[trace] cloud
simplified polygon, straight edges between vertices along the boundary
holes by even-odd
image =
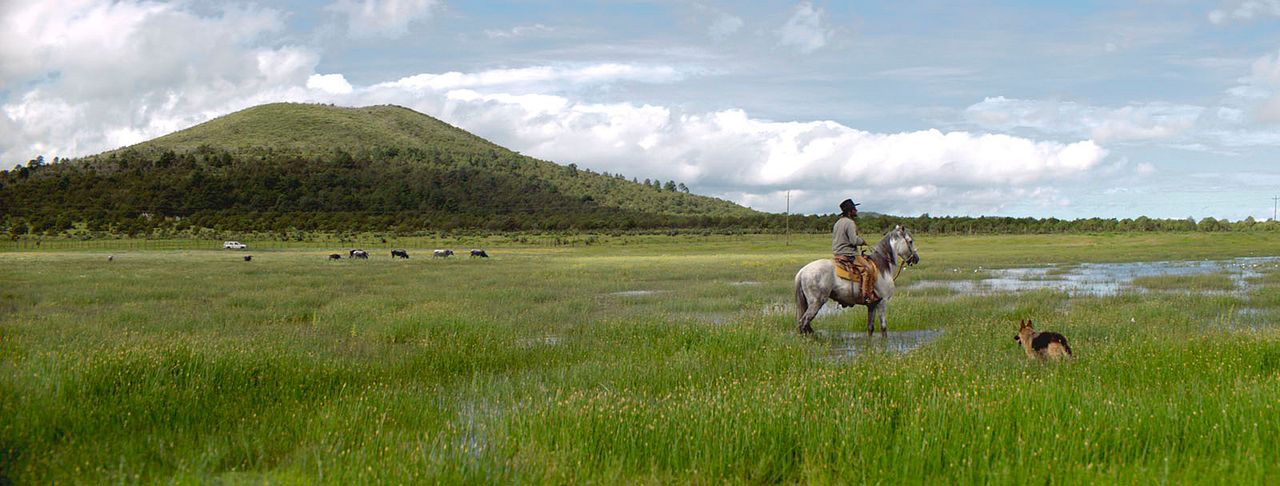
[[[1280,53],[1273,55],[1266,55],[1255,60],[1251,66],[1251,71],[1249,75],[1241,79],[1242,84],[1230,92],[1240,98],[1250,108],[1254,120],[1265,123],[1280,122]]]
[[[306,84],[307,88],[333,94],[347,94],[352,92],[353,88],[342,74],[332,74],[326,75],[314,74],[309,77]]]
[[[81,155],[140,141],[185,127],[237,108],[271,99],[290,89],[300,90],[314,70],[319,55],[307,49],[293,46],[253,45],[283,30],[283,16],[279,11],[250,7],[231,7],[205,15],[194,14],[186,3],[166,4],[142,1],[79,0],[66,3],[31,2],[9,7],[0,16],[0,126],[7,135],[0,138],[0,161],[25,160],[36,155]]]
[[[348,25],[348,32],[352,37],[363,38],[377,37],[392,38],[399,37],[408,32],[409,23],[430,19],[436,9],[442,5],[441,0],[338,0],[324,9],[347,17]]]
[[[1231,8],[1223,9],[1215,9],[1208,14],[1209,20],[1215,24],[1223,24],[1231,20],[1250,20],[1262,16],[1280,16],[1280,0],[1250,0],[1240,1],[1236,0]]]
[[[1064,200],[1041,186],[1085,175],[1098,168],[1108,152],[1090,141],[1067,143],[1039,141],[1005,135],[929,130],[898,133],[873,133],[830,122],[777,122],[754,119],[741,109],[693,113],[669,106],[583,103],[559,96],[482,93],[468,89],[444,92],[443,99],[418,99],[412,105],[510,148],[536,157],[644,178],[672,179],[742,202],[773,201],[770,195],[789,188],[833,195],[855,190],[878,199],[882,210],[959,210],[965,203],[990,210],[1000,207],[1002,198],[1011,197],[1005,202],[1061,204]],[[800,210],[827,211],[817,200]],[[763,207],[780,211],[780,204]]]
[[[823,9],[815,9],[810,2],[803,2],[797,5],[792,15],[777,32],[780,44],[789,47],[794,47],[802,53],[808,54],[825,46],[834,33],[825,26],[824,13]]]
[[[723,41],[737,32],[743,27],[744,21],[739,17],[727,13],[719,12],[710,26],[708,30],[708,36],[715,41]]]
[[[1176,136],[1193,127],[1204,111],[1204,107],[1163,103],[1133,104],[1116,108],[1092,106],[1067,101],[1014,99],[992,96],[965,109],[965,119],[984,128],[1008,131],[1019,128],[1026,128],[1049,134],[1073,137],[1085,137],[1102,142],[1113,141],[1165,139]]]
[[[1156,167],[1152,164],[1147,162],[1143,162],[1138,164],[1135,168],[1135,173],[1140,176],[1147,176],[1153,174],[1157,171]]]
[[[490,29],[484,30],[485,35],[491,39],[507,39],[549,34],[555,31],[555,29],[539,23],[529,25],[524,25],[516,26],[506,30]]]
[[[413,90],[442,90],[472,88],[504,88],[508,90],[548,90],[563,89],[567,86],[601,84],[620,82],[667,83],[679,81],[685,78],[685,72],[675,67],[660,65],[645,65],[614,63],[602,63],[572,66],[541,66],[524,68],[491,70],[472,73],[450,72],[439,74],[420,74],[385,83],[377,84],[374,88],[399,88]]]

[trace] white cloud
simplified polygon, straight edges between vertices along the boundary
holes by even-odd
[[[554,32],[554,28],[538,23],[529,25],[524,25],[516,26],[506,30],[490,29],[484,30],[485,35],[491,39],[506,39],[517,38],[548,34]]]
[[[1273,55],[1266,55],[1252,62],[1250,74],[1240,80],[1242,84],[1228,92],[1240,98],[1243,103],[1250,109],[1255,120],[1264,123],[1280,122],[1280,53]]]
[[[1135,168],[1135,173],[1140,176],[1147,176],[1153,174],[1157,171],[1156,167],[1152,164],[1147,162],[1143,162],[1138,164]]]
[[[1236,0],[1230,8],[1212,10],[1208,15],[1209,20],[1216,24],[1223,24],[1230,20],[1250,20],[1262,16],[1280,16],[1280,0],[1246,0],[1242,1]]]
[[[441,6],[440,0],[338,0],[324,9],[346,16],[348,21],[348,33],[354,37],[376,37],[393,38],[401,36],[408,32],[409,23],[430,19],[436,9]]]
[[[722,12],[717,14],[715,19],[710,26],[708,30],[708,36],[712,39],[718,41],[723,41],[737,32],[743,27],[744,21],[739,17]]]
[[[825,46],[834,33],[825,26],[824,13],[823,9],[817,9],[809,2],[802,2],[796,6],[792,15],[778,31],[779,41],[781,45],[795,48],[805,54],[810,53]]]
[[[491,70],[474,73],[448,72],[441,74],[420,74],[385,83],[377,84],[374,88],[386,88],[390,87],[415,90],[442,90],[472,88],[503,88],[509,90],[549,90],[568,85],[601,84],[616,82],[668,83],[684,79],[686,73],[672,66],[610,63],[597,64],[572,66],[543,66],[524,68]]]
[[[1193,127],[1203,111],[1204,107],[1163,103],[1133,104],[1117,108],[1091,106],[1068,101],[1011,99],[1002,97],[992,97],[965,109],[965,119],[982,127],[1006,131],[1018,128],[1029,128],[1043,133],[1076,137],[1085,137],[1103,142],[1112,141],[1155,139],[1166,139],[1180,134]]]
[[[861,131],[833,122],[773,122],[751,118],[744,111],[687,112],[676,108],[650,105],[581,103],[560,96],[487,94],[467,89],[445,92],[443,100],[418,98],[410,104],[505,146],[540,158],[643,178],[675,179],[751,205],[785,188],[800,188],[817,193],[861,192],[873,195],[885,205],[882,210],[937,207],[958,208],[959,201],[994,210],[1002,197],[1017,197],[1020,203],[1060,204],[1065,200],[1039,186],[1077,177],[1097,169],[1107,152],[1090,141],[1063,144],[1002,135],[930,130],[889,134]],[[827,211],[817,201],[800,210]]]
[[[283,29],[282,13],[267,9],[233,7],[205,16],[187,10],[188,4],[164,4],[141,1],[76,0],[68,3],[32,2],[0,12],[0,82],[9,92],[0,99],[0,126],[7,135],[0,137],[0,161],[25,160],[35,155],[81,155],[140,141],[173,131],[234,109],[276,98],[289,89],[305,92],[303,87],[318,61],[318,55],[307,49],[290,46],[253,46],[256,42]]]
[[[306,84],[307,88],[333,94],[347,94],[352,92],[353,88],[342,74],[330,74],[326,75],[314,74],[309,77]]]

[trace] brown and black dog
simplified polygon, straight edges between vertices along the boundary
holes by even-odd
[[[1061,334],[1054,332],[1038,332],[1033,329],[1031,320],[1020,321],[1019,333],[1013,339],[1021,343],[1028,357],[1043,360],[1050,359],[1071,358],[1073,354],[1066,338]]]

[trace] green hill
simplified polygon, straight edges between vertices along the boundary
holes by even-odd
[[[85,158],[50,164],[33,164],[4,172],[0,180],[0,207],[9,225],[64,226],[80,221],[116,229],[133,225],[148,228],[167,220],[173,224],[234,229],[334,229],[405,228],[570,229],[685,227],[716,225],[768,216],[733,203],[677,190],[677,182],[646,184],[618,175],[602,174],[521,155],[429,116],[398,106],[351,108],[309,104],[278,103],[254,107],[136,145]]]

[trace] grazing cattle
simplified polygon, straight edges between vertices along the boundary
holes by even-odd
[[[454,255],[454,252],[450,249],[446,249],[442,250],[438,249],[433,251],[433,258],[439,257],[444,258]]]
[[[114,256],[113,255],[109,255],[108,257],[108,261],[110,262],[114,260]]]
[[[393,259],[398,257],[408,259],[409,257],[406,250],[402,249],[393,249],[391,252],[391,256]]]
[[[367,252],[363,250],[353,250],[351,254],[351,258],[368,259],[369,257]]]
[[[246,255],[243,257],[243,261],[248,262],[249,262],[252,260],[252,256],[250,255]]]
[[[480,257],[487,258],[488,256],[484,249],[473,249],[469,251],[471,257]]]
[[[331,260],[340,260],[342,255],[335,253],[333,254],[328,255],[328,259]]]

